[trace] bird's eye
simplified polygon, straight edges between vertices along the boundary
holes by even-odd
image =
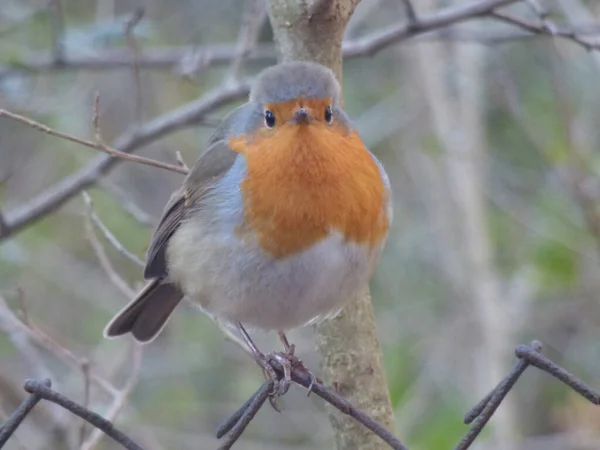
[[[275,117],[272,111],[268,110],[266,110],[265,113],[265,123],[267,127],[272,128],[275,126]]]
[[[332,108],[331,106],[327,106],[327,107],[325,110],[325,115],[324,115],[326,123],[331,123],[333,118]]]

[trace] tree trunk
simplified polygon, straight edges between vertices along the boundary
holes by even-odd
[[[356,406],[364,410],[393,432],[394,418],[382,363],[381,349],[376,334],[373,308],[368,288],[365,287],[364,293],[349,303],[340,315],[315,327],[317,347],[321,358],[322,372],[326,383],[337,387],[340,393]],[[298,60],[315,61],[331,68],[341,83],[342,79],[342,40],[345,28],[359,0],[317,0],[312,2],[291,0],[268,0],[269,14],[279,54],[279,59],[283,61]],[[353,419],[332,408],[327,408],[335,435],[336,445],[339,450],[349,449],[374,450],[388,448],[383,441]]]

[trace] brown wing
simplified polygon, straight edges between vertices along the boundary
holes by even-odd
[[[145,279],[162,278],[167,277],[168,271],[166,257],[166,249],[170,238],[176,231],[193,205],[197,205],[204,198],[204,194],[211,185],[225,174],[233,164],[238,154],[232,151],[222,139],[213,143],[197,160],[187,176],[181,188],[172,195],[166,207],[152,236],[147,255],[144,275]],[[201,214],[200,208],[194,208],[197,214]]]
[[[144,278],[148,279],[165,277],[167,273],[166,268],[166,245],[171,236],[179,226],[185,214],[185,194],[186,190],[184,185],[177,191],[173,193],[167,204],[155,230],[152,236],[146,258],[146,266],[144,272]]]

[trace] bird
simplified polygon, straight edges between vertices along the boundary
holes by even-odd
[[[211,318],[236,328],[264,371],[277,381],[269,362],[275,354],[284,364],[286,382],[289,386],[289,366],[296,350],[284,334],[288,331],[333,317],[367,285],[379,263],[389,232],[393,214],[390,182],[382,164],[367,148],[340,104],[340,85],[331,69],[314,62],[292,61],[277,64],[262,70],[255,79],[247,101],[226,116],[212,135],[178,190],[172,194],[151,236],[143,275],[148,284],[104,327],[104,337],[113,338],[130,333],[138,342],[149,343],[159,334],[182,299],[192,302]],[[277,331],[285,352],[261,353],[245,329]]]

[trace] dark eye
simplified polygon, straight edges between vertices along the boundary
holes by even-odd
[[[331,123],[333,118],[332,113],[332,107],[330,106],[328,106],[325,111],[325,120],[327,123]]]
[[[272,111],[268,110],[266,110],[265,113],[265,123],[267,127],[272,128],[275,126],[275,117]]]

